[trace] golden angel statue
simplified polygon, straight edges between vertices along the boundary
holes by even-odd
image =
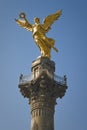
[[[38,18],[34,18],[34,22],[36,23],[32,24],[26,19],[26,17],[25,13],[22,13],[18,16],[20,16],[21,20],[19,19],[15,19],[17,23],[18,24],[22,27],[28,30],[29,31],[31,31],[33,35],[34,40],[36,44],[39,48],[41,53],[41,57],[42,56],[50,58],[51,56],[51,51],[52,47],[57,53],[58,51],[58,50],[55,46],[54,48],[55,40],[51,38],[48,38],[46,35],[46,33],[51,29],[51,25],[55,22],[54,21],[58,19],[62,13],[62,11],[60,10],[55,13],[50,15],[49,15],[44,19],[42,24],[40,24],[40,19]]]

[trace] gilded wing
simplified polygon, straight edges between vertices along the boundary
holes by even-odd
[[[22,13],[19,15],[21,19],[22,18],[24,20],[16,19],[15,18],[16,23],[20,25],[22,27],[28,30],[28,31],[32,31],[32,26],[25,17],[25,15],[26,14]]]
[[[55,13],[47,16],[44,20],[42,25],[44,29],[48,32],[51,26],[54,22],[54,21],[58,19],[62,13],[62,10],[60,10]]]

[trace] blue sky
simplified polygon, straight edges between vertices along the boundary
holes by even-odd
[[[33,40],[31,32],[29,32],[20,27],[15,23],[14,19],[17,18],[20,12],[25,12],[30,22],[33,23],[33,17],[40,17],[41,21],[42,21],[44,17],[61,9],[63,10],[63,13],[59,20],[55,22],[50,31],[47,35],[52,38],[53,38],[57,41],[55,45],[59,50],[58,54],[52,51],[52,60],[54,60],[56,64],[56,74],[62,76],[66,74],[67,75],[68,87],[66,94],[62,99],[58,99],[57,102],[58,103],[55,108],[55,130],[59,129],[64,130],[83,130],[87,129],[87,100],[86,102],[87,96],[87,57],[87,0],[44,0],[13,0],[15,1],[10,0],[6,1],[7,0],[0,0],[0,130],[30,130],[30,123],[31,119],[30,114],[30,107],[28,104],[28,100],[23,98],[20,93],[18,87],[19,80],[19,76],[22,72],[25,76],[26,75],[31,73],[31,67],[32,61],[36,59],[40,54],[39,50],[35,44]]]

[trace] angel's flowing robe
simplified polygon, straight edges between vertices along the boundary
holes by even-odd
[[[43,27],[42,25],[38,24],[34,24],[32,27],[32,31],[34,40],[37,45],[39,48],[41,52],[41,55],[49,58],[52,56],[50,56],[51,50],[51,48],[54,46],[55,40],[51,38],[49,38],[44,34],[47,32]]]

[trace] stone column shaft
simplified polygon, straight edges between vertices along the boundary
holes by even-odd
[[[21,77],[21,81],[19,85],[20,90],[23,96],[28,98],[29,99],[29,103],[31,108],[31,130],[54,130],[54,116],[56,100],[57,98],[61,98],[63,97],[65,93],[67,88],[66,83],[66,78],[63,79],[65,79],[65,83],[64,80],[60,78],[60,80],[56,81],[54,76],[55,68],[55,63],[49,59],[45,57],[41,57],[36,60],[32,62],[32,69],[31,67],[32,75],[33,79],[29,81],[23,79],[22,75]]]

